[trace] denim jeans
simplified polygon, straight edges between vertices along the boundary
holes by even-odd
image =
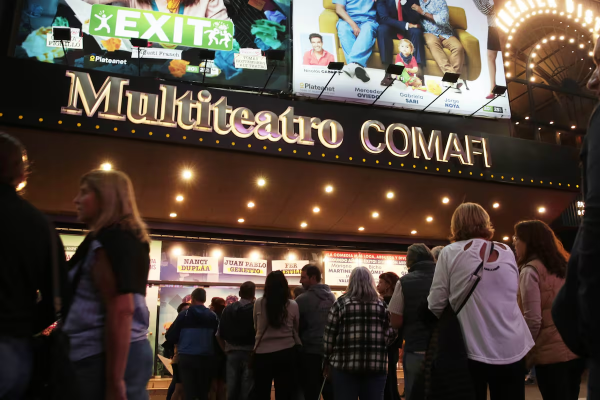
[[[343,49],[347,64],[356,63],[364,67],[367,65],[367,61],[371,55],[376,40],[378,24],[375,20],[355,21],[360,29],[360,34],[356,37],[350,25],[345,21],[340,19],[337,23],[338,36]]]
[[[148,400],[147,384],[152,374],[152,365],[153,361],[152,350],[148,341],[144,339],[130,344],[129,352],[125,374],[125,380],[127,396],[127,400]],[[80,399],[93,400],[105,400],[106,396],[106,355],[103,353],[74,362],[81,396]]]
[[[422,364],[425,358],[425,354],[421,354],[409,352],[404,352],[403,362],[405,385],[405,392],[406,400],[410,400],[413,386],[416,380]]]
[[[227,400],[248,400],[254,384],[252,372],[248,367],[248,363],[251,351],[231,351],[227,353],[226,370]]]
[[[335,400],[356,400],[360,398],[360,400],[384,400],[384,391],[387,375],[386,373],[374,374],[376,373],[352,373],[332,368],[333,391]]]
[[[31,377],[33,358],[33,353],[31,343],[28,338],[22,338],[0,337],[0,399],[5,400],[20,400],[25,393]]]

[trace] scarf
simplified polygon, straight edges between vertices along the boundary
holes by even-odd
[[[408,66],[412,60],[413,59],[413,55],[411,54],[405,57],[402,53],[399,53],[399,54],[402,59],[405,66]]]

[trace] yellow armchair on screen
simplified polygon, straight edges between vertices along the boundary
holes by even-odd
[[[450,22],[454,29],[458,38],[463,46],[465,51],[465,60],[460,78],[471,81],[477,80],[481,72],[481,54],[479,40],[471,34],[467,32],[467,21],[465,12],[463,8],[449,6]],[[344,53],[339,41],[336,25],[339,18],[335,11],[335,4],[330,0],[323,0],[323,5],[325,9],[319,17],[319,27],[321,33],[333,33],[335,37],[335,43],[338,61],[345,62]],[[444,76],[433,57],[428,47],[425,45],[425,52],[426,60],[423,72],[427,75],[438,76]],[[379,47],[376,41],[372,54],[367,63],[367,67],[380,69],[384,68],[381,62]],[[398,52],[398,40],[394,40],[394,59]],[[447,55],[451,55],[448,49],[444,49]]]

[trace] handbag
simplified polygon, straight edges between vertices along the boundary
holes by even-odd
[[[58,325],[46,336],[39,334],[33,338],[33,370],[28,392],[26,399],[37,400],[80,400],[76,378],[75,368],[69,356],[70,352],[69,337],[61,328],[64,323],[62,311],[63,307],[63,298],[61,294],[60,276],[58,262],[57,242],[54,228],[50,226],[51,245],[53,301],[56,318]],[[74,278],[72,289],[74,293],[83,271],[80,266]]]
[[[474,281],[469,291],[459,307],[455,310],[448,304],[434,327],[425,357],[422,370],[413,389],[417,399],[436,400],[475,400],[475,392],[470,372],[464,339],[458,318],[459,314],[473,294],[481,279],[484,267],[494,250],[494,243],[491,242],[490,251],[470,276]]]
[[[254,369],[255,365],[256,351],[259,346],[261,341],[269,327],[269,325],[266,326],[268,327],[264,330],[251,353],[250,352],[248,363],[248,368],[252,370]]]

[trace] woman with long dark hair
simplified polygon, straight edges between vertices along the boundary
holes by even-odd
[[[553,301],[564,283],[569,255],[548,225],[541,221],[524,221],[515,225],[514,243],[520,272],[519,294],[518,298],[520,306],[534,341],[535,345],[526,358],[529,367],[535,366],[538,386],[544,400],[578,400],[582,373],[585,367],[584,361],[571,352],[566,346],[554,324],[551,312]]]
[[[287,280],[281,271],[273,271],[267,276],[263,297],[256,300],[254,307],[254,322],[256,330],[255,358],[254,362],[255,400],[269,400],[271,396],[271,386],[274,381],[277,400],[293,400],[297,392],[296,375],[296,351],[295,346],[301,344],[298,334],[299,320],[299,311],[297,303],[290,299],[290,292]]]
[[[79,218],[91,230],[69,262],[72,285],[75,291],[73,303],[63,328],[70,338],[70,356],[75,365],[76,375],[81,399],[96,400],[112,399],[119,400],[148,400],[146,385],[152,373],[152,350],[147,338],[149,314],[145,298],[150,261],[149,256],[149,238],[146,227],[139,214],[131,181],[124,172],[95,170],[81,177],[79,193],[74,200]]]
[[[400,395],[398,391],[397,372],[397,365],[400,359],[399,351],[402,345],[402,338],[401,335],[388,347],[388,371],[384,395],[384,400],[400,400]],[[388,307],[395,291],[396,285],[400,278],[395,272],[387,272],[380,274],[376,289],[379,294]]]

